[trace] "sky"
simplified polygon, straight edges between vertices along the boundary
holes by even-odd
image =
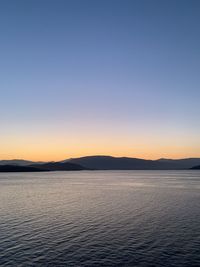
[[[200,1],[196,0],[31,0],[1,0],[0,5],[0,159],[23,158],[33,160],[59,160],[87,155],[105,155],[139,157],[148,159],[169,158],[200,157],[200,72]]]

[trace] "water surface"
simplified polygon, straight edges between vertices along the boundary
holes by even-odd
[[[74,266],[78,267],[113,266],[151,266],[158,267],[165,266],[184,267],[200,266],[200,171],[83,171],[77,172],[25,173],[0,173],[0,266],[43,266]]]

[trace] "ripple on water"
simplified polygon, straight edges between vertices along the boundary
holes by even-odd
[[[13,174],[0,174],[0,256],[0,266],[81,266],[85,267],[106,266],[173,266],[177,267],[200,266],[200,172],[184,171],[105,171],[94,172],[73,172]]]

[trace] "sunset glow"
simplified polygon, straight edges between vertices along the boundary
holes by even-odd
[[[142,1],[78,1],[49,1],[46,9],[47,1],[2,1],[0,11],[1,37],[0,48],[1,54],[0,69],[1,73],[0,86],[0,120],[1,124],[0,141],[0,159],[22,158],[33,160],[61,160],[66,158],[89,155],[105,155],[138,157],[147,159],[168,158],[200,157],[200,127],[199,118],[200,80],[199,71],[200,67],[199,52],[200,42],[199,33],[199,6],[197,2],[188,9],[186,4],[177,5],[172,1],[156,1],[156,5],[147,0],[143,6]]]

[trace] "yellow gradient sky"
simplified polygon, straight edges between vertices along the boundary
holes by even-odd
[[[162,157],[169,158],[200,157],[200,145],[197,146],[196,142],[197,136],[181,133],[164,134],[158,131],[157,133],[153,131],[141,134],[136,131],[128,132],[119,129],[114,132],[110,131],[104,131],[99,129],[99,132],[93,131],[88,128],[88,131],[80,127],[76,127],[70,131],[65,131],[53,130],[50,126],[49,131],[41,133],[39,130],[34,131],[31,127],[24,132],[10,133],[10,136],[7,132],[1,139],[0,144],[1,149],[0,154],[0,159],[8,159],[19,158],[23,159],[47,161],[55,160],[62,160],[67,158],[91,155],[103,155],[122,156],[135,157],[149,159],[157,159]]]

